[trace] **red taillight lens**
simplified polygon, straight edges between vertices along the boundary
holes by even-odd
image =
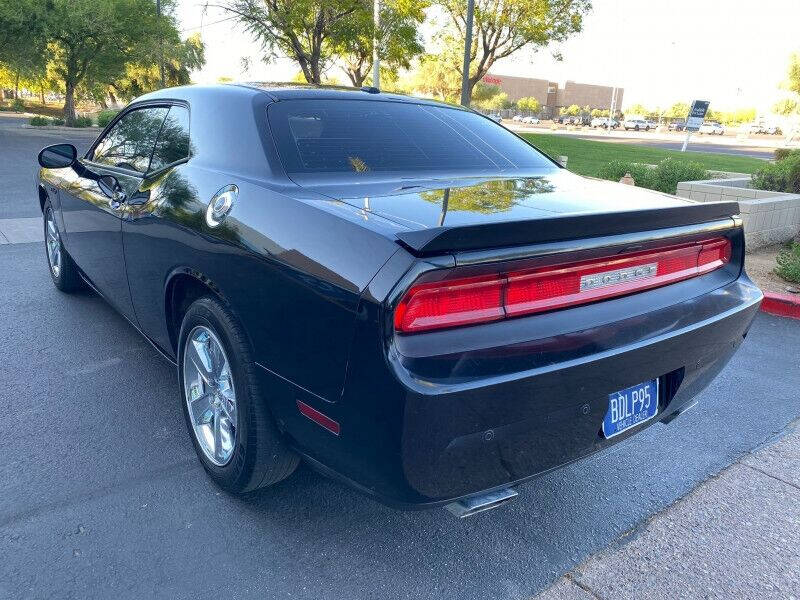
[[[395,310],[394,323],[397,333],[411,333],[498,320],[504,318],[574,306],[665,285],[700,275],[722,267],[731,258],[731,242],[726,237],[702,242],[671,246],[647,251],[518,271],[504,272],[485,276],[453,279],[415,284],[408,290]]]
[[[411,332],[463,325],[500,319],[504,317],[503,302],[503,278],[498,275],[457,279],[446,281],[417,284],[411,287],[395,310],[395,327],[397,331]]]

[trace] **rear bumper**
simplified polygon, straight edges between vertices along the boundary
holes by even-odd
[[[297,440],[297,448],[322,469],[345,480],[384,503],[406,509],[432,507],[487,490],[517,484],[608,447],[686,408],[723,368],[744,339],[761,302],[762,293],[744,274],[715,288],[713,277],[726,277],[720,273],[611,301],[553,313],[445,332],[412,336],[391,343],[387,359],[374,360],[375,339],[357,337],[342,401],[328,407],[342,422],[342,435],[321,453]],[[607,441],[600,432],[610,393],[659,377],[659,411],[655,418]],[[498,346],[486,345],[491,339],[518,340]],[[364,326],[363,335],[375,328]]]
[[[671,417],[692,404],[695,398],[720,372],[743,341],[757,311],[761,296],[760,291],[749,283],[737,282],[715,293],[736,295],[741,300],[736,306],[719,315],[668,331],[647,340],[577,359],[539,367],[518,378],[491,383],[477,388],[441,394],[434,398],[418,393],[409,393],[406,406],[402,456],[403,469],[410,487],[432,501],[454,498],[497,487],[515,484],[603,449],[636,434],[654,423]],[[660,378],[658,414],[655,418],[609,440],[603,437],[601,429],[611,393],[656,377]]]
[[[359,454],[357,461],[334,463],[329,469],[386,504],[404,508],[427,508],[490,489],[515,485],[615,444],[662,420],[667,420],[694,403],[693,398],[719,374],[746,336],[763,296],[745,274],[709,292],[710,276],[608,302],[517,320],[470,328],[483,343],[493,335],[490,329],[513,328],[520,343],[470,350],[462,332],[450,340],[437,333],[437,344],[422,342],[422,336],[409,336],[408,343],[393,345],[389,352],[390,378],[386,379],[365,361],[353,362],[343,402],[357,407],[360,442],[351,450]],[[610,393],[656,377],[660,378],[659,411],[655,418],[607,441],[600,432]],[[371,427],[377,436],[372,438],[360,428]],[[509,339],[510,332],[500,331],[497,339]],[[675,303],[675,295],[690,299]],[[594,325],[575,330],[583,323]]]

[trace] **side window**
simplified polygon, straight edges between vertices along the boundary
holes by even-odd
[[[150,166],[150,171],[155,171],[175,162],[189,157],[191,153],[189,126],[189,112],[187,108],[180,106],[172,106],[169,110],[157,141]]]
[[[101,164],[129,169],[142,173],[147,172],[150,162],[150,158],[160,130],[169,109],[165,107],[151,107],[133,110],[123,116],[101,140],[93,152],[92,160]]]

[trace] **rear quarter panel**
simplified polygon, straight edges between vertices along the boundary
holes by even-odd
[[[273,374],[328,401],[337,401],[343,384],[360,294],[370,280],[397,248],[389,239],[335,214],[283,193],[263,183],[248,181],[186,164],[176,168],[147,184],[148,202],[130,210],[123,225],[128,276],[138,321],[143,331],[167,351],[174,351],[167,327],[166,290],[172,277],[184,273],[203,279],[219,293],[237,315],[251,339],[257,361]],[[204,220],[208,202],[221,187],[233,183],[239,187],[239,197],[227,219],[217,228],[210,228]]]

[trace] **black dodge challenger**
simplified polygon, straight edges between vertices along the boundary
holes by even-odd
[[[572,174],[504,127],[470,110],[375,90],[251,84],[167,89],[143,96],[123,110],[81,158],[68,143],[42,149],[38,191],[44,222],[46,253],[53,282],[66,293],[87,285],[105,298],[178,368],[181,400],[192,441],[207,472],[223,489],[240,494],[289,477],[301,459],[388,504],[409,509],[448,504],[460,516],[495,506],[514,496],[514,485],[623,440],[653,423],[668,421],[694,404],[693,398],[719,373],[746,336],[763,295],[743,271],[744,239],[736,202],[701,203]]]

